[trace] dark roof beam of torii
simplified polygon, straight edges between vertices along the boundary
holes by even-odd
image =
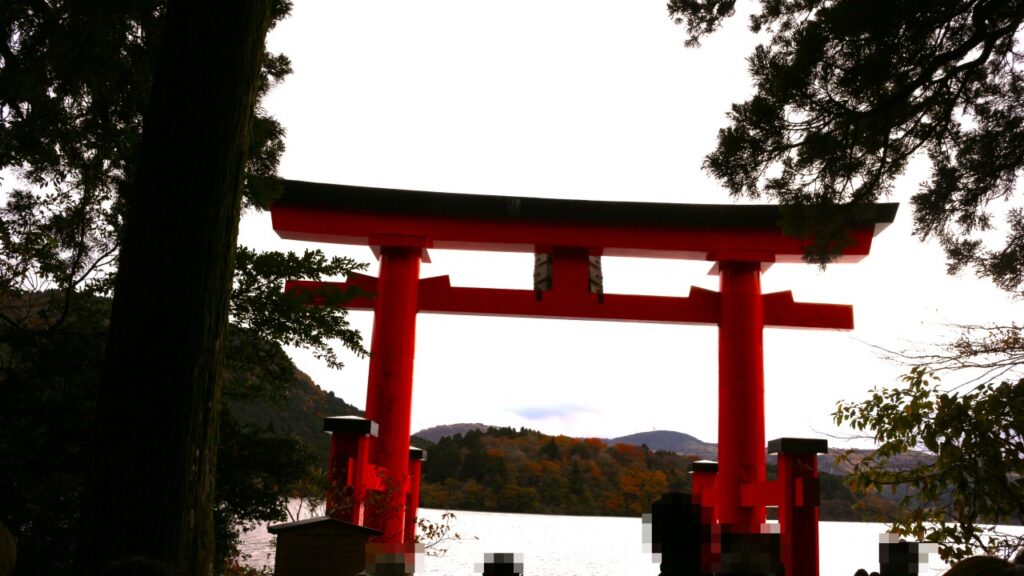
[[[379,246],[547,253],[581,259],[581,265],[562,268],[584,272],[587,255],[615,255],[707,260],[722,261],[785,262],[800,261],[805,243],[782,233],[783,209],[778,206],[667,204],[536,199],[422,192],[283,181],[285,193],[272,209],[275,230],[286,239]],[[550,291],[452,287],[448,276],[420,279],[417,298],[419,312],[646,322],[717,324],[721,308],[719,292],[694,287],[686,297],[647,296],[590,292],[585,277],[568,290],[565,277]],[[853,313],[851,305],[794,303],[791,291],[762,295],[765,327],[853,329]],[[893,220],[897,204],[879,204],[862,209],[851,233],[852,241],[839,261],[857,261],[869,253],[872,237]],[[344,283],[289,281],[288,290],[315,291],[325,288],[358,288],[361,293],[345,305],[352,309],[372,309],[376,278],[354,274]]]
[[[558,247],[580,247],[597,256],[655,257],[717,261],[724,260],[751,260],[769,262],[801,262],[806,241],[785,235],[781,229],[786,209],[775,205],[724,205],[618,202],[507,197],[398,190],[282,180],[284,194],[272,207],[274,229],[285,239],[373,246],[375,242],[390,241],[421,242],[424,248],[539,253]],[[859,207],[851,220],[850,241],[838,262],[856,262],[868,254],[873,236],[894,220],[897,204],[878,204]]]

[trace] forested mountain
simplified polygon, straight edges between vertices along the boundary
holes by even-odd
[[[427,440],[433,443],[437,443],[441,438],[453,436],[456,434],[465,434],[472,430],[487,431],[491,426],[479,423],[459,423],[455,424],[440,425],[427,428],[415,433],[414,436]]]
[[[621,443],[639,446],[644,445],[653,450],[666,450],[680,454],[698,456],[703,459],[717,460],[718,447],[716,443],[708,443],[686,434],[670,431],[652,431],[639,433],[607,440],[608,444]],[[828,453],[818,455],[818,467],[821,472],[844,477],[852,472],[854,465],[873,452],[867,449],[854,449],[848,455],[846,449],[830,448]],[[934,455],[914,450],[892,457],[887,464],[888,470],[907,469],[920,464],[926,464],[934,461]],[[768,465],[774,465],[776,459],[775,455],[767,454]]]
[[[689,486],[686,471],[687,459],[668,452],[655,452],[623,444],[608,447],[602,440],[547,436],[531,430],[493,427],[485,432],[476,430],[441,439],[430,453],[426,466],[420,504],[430,507],[518,512],[599,515],[639,515],[648,510],[650,502],[669,490],[684,490]]]
[[[610,439],[601,439],[608,445],[621,443],[636,446],[645,446],[651,450],[663,450],[700,459],[717,460],[718,447],[716,443],[705,442],[693,436],[675,431],[659,430],[632,434]],[[841,476],[851,473],[854,465],[873,451],[865,449],[855,449],[847,455],[845,449],[830,448],[828,454],[822,454],[817,458],[820,472]],[[415,433],[418,437],[427,439],[436,444],[443,436],[453,436],[457,433],[465,434],[471,430],[485,431],[492,426],[478,423],[462,423],[436,426]],[[934,460],[934,456],[923,452],[910,451],[890,458],[888,465],[891,469],[905,469]],[[768,454],[767,459],[769,465],[774,464],[776,456]],[[842,454],[845,458],[839,459]]]
[[[657,431],[643,432],[614,438],[606,442],[610,444],[620,443],[639,446],[645,445],[652,450],[664,450],[680,454],[698,456],[702,459],[717,460],[717,444],[704,442],[690,435],[674,431],[658,430]]]
[[[689,465],[695,460],[716,458],[718,446],[675,431],[652,431],[610,439],[549,436],[534,430],[492,426],[480,423],[461,423],[433,427],[416,432],[410,443],[428,450],[421,492],[421,506],[433,508],[534,513],[637,516],[649,510],[650,503],[665,492],[690,490]],[[252,400],[227,400],[231,412],[241,423],[272,427],[275,432],[296,438],[313,450],[324,464],[328,454],[329,436],[322,431],[323,416],[362,415],[361,411],[320,388],[304,374],[295,370],[283,401],[264,398]],[[821,520],[885,520],[896,508],[893,494],[854,495],[842,480],[851,463],[834,464],[838,450],[818,457],[821,474]],[[917,452],[906,456],[909,461],[927,457]],[[774,457],[769,457],[769,477],[774,474]],[[851,455],[851,462],[859,458],[860,451]]]
[[[442,438],[431,448],[425,465],[421,497],[421,506],[451,509],[557,514],[635,516],[650,511],[650,503],[667,491],[688,491],[690,487],[689,465],[701,456],[685,456],[670,452],[594,438],[585,439],[545,435],[533,430],[491,427],[485,431],[477,430]],[[826,520],[884,520],[896,506],[890,499],[875,495],[856,497],[837,475],[821,474],[821,519]],[[774,476],[774,466],[769,466],[769,477]]]
[[[224,405],[234,418],[243,424],[272,429],[275,434],[294,437],[323,457],[324,464],[328,455],[330,435],[323,431],[323,417],[331,416],[363,415],[362,411],[315,384],[309,376],[298,370],[293,370],[287,378],[291,381],[286,393],[280,398],[254,397],[241,397],[225,394]]]

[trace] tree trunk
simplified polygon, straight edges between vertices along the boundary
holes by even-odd
[[[220,398],[220,378],[240,205],[240,187],[266,34],[270,21],[271,0],[170,1],[168,7],[150,102],[144,121],[142,149],[126,199],[126,214],[103,379],[98,402],[96,446],[81,528],[78,572],[92,574],[108,563],[139,556],[163,563],[182,576],[211,574],[213,555],[212,513]]]

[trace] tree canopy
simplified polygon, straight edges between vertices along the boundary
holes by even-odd
[[[766,198],[791,206],[865,205],[891,193],[895,181],[916,157],[927,157],[932,171],[912,198],[916,236],[938,240],[946,254],[950,274],[970,268],[1016,297],[1024,296],[1024,212],[1015,200],[1024,160],[1024,57],[1019,44],[1024,17],[1024,2],[1015,0],[762,0],[750,19],[750,29],[765,39],[747,59],[755,93],[747,101],[733,105],[713,151],[706,156],[703,167],[737,197]],[[1005,379],[1020,366],[1024,344],[1021,327],[1009,321],[1000,326],[966,326],[958,340],[931,354],[901,357],[913,367],[900,388],[876,388],[867,400],[838,403],[834,421],[869,433],[879,446],[873,455],[856,463],[853,486],[869,492],[885,487],[902,490],[902,500],[892,525],[897,532],[940,542],[945,557],[962,557],[978,546],[993,551],[999,543],[983,539],[984,525],[1021,520],[1023,380]],[[688,29],[690,47],[717,30],[735,11],[735,0],[668,0],[669,15]],[[846,222],[837,219],[807,219],[788,223],[815,240],[807,256],[824,265],[842,244]],[[935,462],[895,470],[887,465],[891,457],[914,447],[935,453]],[[966,389],[941,389],[936,382],[934,371],[973,369]]]
[[[38,2],[15,0],[0,7],[0,295],[19,295],[34,291],[58,289],[65,298],[47,298],[48,309],[31,308],[35,318],[26,317],[13,299],[0,300],[0,321],[13,326],[60,326],[76,294],[110,295],[120,247],[125,195],[139,150],[143,115],[148,105],[166,0],[131,2],[82,1]],[[343,306],[305,307],[300,300],[280,294],[281,283],[288,277],[315,278],[335,277],[362,267],[348,258],[327,258],[318,250],[300,254],[252,251],[242,247],[236,260],[235,288],[232,297],[232,315],[237,325],[285,344],[307,347],[334,368],[342,365],[330,341],[337,340],[358,353],[364,352],[359,334],[348,326]],[[284,147],[284,128],[258,105],[251,126],[243,182],[243,201],[250,211],[266,207],[278,191],[273,179]],[[264,53],[257,95],[259,101],[292,71],[287,55]],[[275,0],[272,10],[275,22],[291,10],[288,0]]]
[[[95,410],[110,308],[109,298],[85,297],[77,298],[61,330],[21,330],[0,323],[0,419],[5,423],[0,445],[0,520],[18,539],[17,575],[69,575],[76,548],[73,544],[82,508],[84,481],[90,459],[95,426]],[[289,432],[288,426],[273,426],[269,418],[294,418],[285,424],[318,426],[319,419],[315,413],[298,412],[306,418],[296,418],[291,404],[303,396],[296,394],[298,371],[277,344],[233,328],[227,341],[227,362],[217,468],[215,507],[216,573],[222,573],[227,562],[239,556],[240,533],[260,522],[285,519],[284,502],[320,478],[327,450]],[[45,295],[33,295],[34,306],[45,306]],[[110,508],[133,505],[119,498]]]
[[[684,492],[691,490],[690,466],[699,456],[649,449],[644,445],[610,444],[600,439],[548,436],[532,430],[492,427],[485,431],[475,430],[443,437],[435,444],[414,437],[413,442],[429,451],[429,459],[425,462],[421,498],[422,507],[528,513],[617,516],[638,516],[650,511],[650,505],[667,491]],[[884,497],[856,499],[838,476],[821,473],[821,515],[825,520],[880,520],[896,505]],[[767,471],[770,478],[775,472],[775,463],[770,463]]]
[[[1020,545],[1020,538],[1007,535],[990,539],[986,526],[1024,523],[1024,485],[1019,472],[1024,469],[1024,444],[1020,406],[1024,404],[1024,386],[1011,382],[987,383],[966,392],[943,391],[934,375],[919,367],[905,377],[906,388],[876,389],[869,399],[860,403],[840,402],[834,415],[836,423],[848,423],[858,430],[872,430],[880,449],[856,463],[851,477],[855,488],[862,492],[908,485],[912,490],[903,492],[894,522],[894,529],[919,539],[943,542],[940,552],[945,559],[966,557],[975,548],[991,553],[1009,555]],[[888,459],[921,446],[936,455],[936,460],[907,467],[888,466]]]
[[[705,159],[704,168],[723,183],[735,197],[767,198],[789,205],[865,204],[888,194],[915,154],[925,154],[931,163],[931,175],[912,198],[916,235],[939,240],[946,253],[951,273],[972,266],[977,274],[1018,295],[1024,293],[1024,211],[1014,205],[1006,209],[1002,202],[1013,200],[1024,160],[1024,63],[1018,40],[1024,17],[1024,2],[1017,0],[764,0],[750,19],[750,29],[766,38],[747,59],[755,91],[749,100],[733,105],[713,151]],[[687,27],[691,47],[735,13],[735,0],[668,0],[669,15]],[[843,221],[800,221],[801,232],[816,235],[811,259],[825,263],[842,242]],[[1002,245],[988,245],[984,238],[999,225],[996,217],[1005,208]]]
[[[212,570],[214,487],[223,358],[230,312],[251,335],[307,347],[336,367],[341,364],[328,341],[334,339],[362,354],[361,338],[346,322],[343,307],[303,307],[303,300],[279,293],[283,278],[336,276],[359,267],[354,261],[319,254],[257,254],[242,249],[236,270],[236,235],[241,206],[264,207],[277,191],[273,178],[283,146],[283,128],[258,107],[262,96],[291,70],[286,57],[265,53],[264,40],[268,27],[289,12],[288,0],[207,3],[173,0],[133,2],[66,0],[39,2],[15,0],[0,7],[0,234],[0,321],[11,340],[72,330],[71,319],[81,300],[114,293],[102,382],[99,387],[88,484],[78,541],[78,569],[85,572],[121,557],[144,555],[198,575]],[[123,507],[108,508],[115,499],[127,501]],[[239,435],[228,425],[226,442]]]

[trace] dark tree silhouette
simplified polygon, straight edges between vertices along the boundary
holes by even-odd
[[[265,36],[272,19],[272,0],[208,2],[187,0],[168,3],[149,105],[143,120],[143,143],[129,186],[106,360],[97,409],[97,440],[82,529],[79,569],[84,574],[115,559],[140,556],[166,563],[182,574],[211,574],[213,559],[212,511],[222,361],[248,137],[256,99]]]
[[[724,183],[734,196],[765,197],[793,206],[871,203],[887,193],[915,155],[927,154],[932,174],[913,198],[916,235],[937,239],[945,250],[951,274],[969,266],[1015,296],[1024,295],[1024,212],[1013,200],[1024,165],[1024,62],[1019,40],[1024,18],[1023,0],[762,0],[750,28],[770,37],[748,58],[756,92],[746,103],[734,104],[715,148],[705,159],[705,169]],[[857,465],[851,478],[858,488],[909,486],[916,492],[901,501],[891,529],[941,542],[944,557],[964,556],[972,545],[999,546],[983,537],[985,523],[1021,519],[1021,423],[1024,418],[1024,380],[997,382],[1024,358],[1024,329],[1010,322],[1007,326],[966,327],[960,338],[935,355],[902,357],[915,366],[900,389],[876,389],[866,401],[839,404],[833,418],[862,431],[870,430],[880,449]],[[734,13],[735,0],[669,0],[669,14],[689,30],[691,46]],[[834,218],[797,218],[798,231],[817,235],[811,258],[826,263],[846,224]],[[932,382],[932,370],[977,369],[969,390],[942,390]],[[886,464],[892,457],[916,446],[935,452],[937,461],[894,473]],[[993,247],[982,241],[992,232],[995,208],[1006,207],[1005,244]]]
[[[1004,289],[1019,295],[1024,291],[1024,212],[1014,207],[1008,211],[1004,246],[988,247],[981,236],[993,227],[992,203],[1013,197],[1024,163],[1024,63],[1018,39],[1024,17],[1024,0],[761,0],[761,10],[751,17],[751,29],[770,36],[748,59],[756,93],[747,101],[732,106],[728,126],[719,132],[717,147],[706,158],[704,168],[726,185],[734,196],[766,197],[787,204],[864,204],[885,195],[916,153],[926,153],[932,164],[932,175],[913,199],[916,235],[937,239],[945,249],[951,273],[970,265]],[[688,45],[695,45],[734,13],[735,0],[668,0],[669,14],[689,29]],[[815,232],[819,241],[810,257],[826,262],[843,230],[843,221],[804,219],[801,232]]]

